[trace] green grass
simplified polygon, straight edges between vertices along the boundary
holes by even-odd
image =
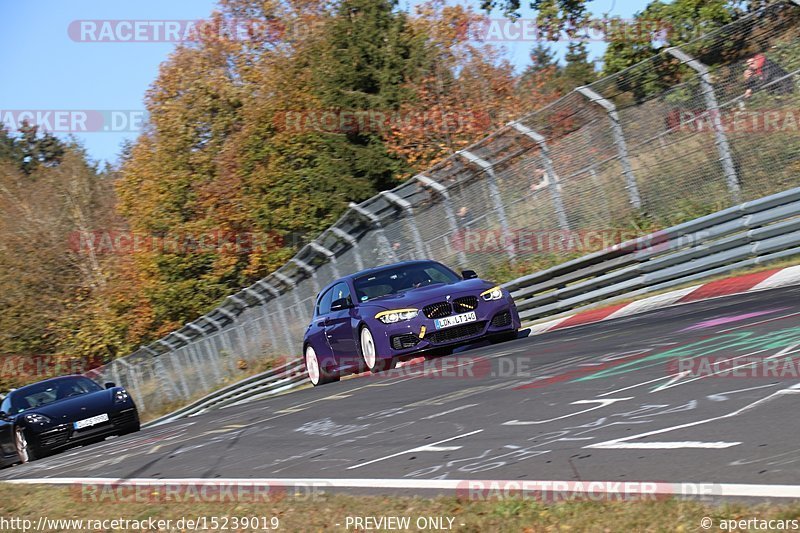
[[[772,519],[777,520],[800,519],[800,503],[763,504],[753,505],[734,503],[719,505],[674,499],[636,502],[597,502],[575,501],[547,504],[531,499],[512,498],[492,501],[476,501],[447,496],[429,498],[387,495],[362,496],[337,494],[325,494],[312,497],[297,497],[278,494],[264,503],[199,503],[192,501],[157,503],[130,503],[83,501],[78,487],[53,487],[0,484],[0,509],[4,518],[16,517],[37,522],[42,515],[50,519],[90,519],[95,520],[120,518],[142,520],[149,518],[177,520],[182,517],[232,517],[253,516],[278,517],[281,531],[345,531],[346,517],[367,516],[376,517],[395,516],[410,517],[412,524],[421,516],[452,517],[455,531],[476,532],[513,531],[536,532],[681,532],[704,531],[700,526],[701,518],[710,517],[715,525],[707,531],[718,531],[722,520]],[[759,530],[735,528],[731,531]]]

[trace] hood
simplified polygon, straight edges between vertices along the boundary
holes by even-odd
[[[113,405],[113,390],[103,390],[61,400],[42,406],[27,410],[17,416],[22,417],[28,414],[41,414],[52,420],[52,425],[62,424],[87,418],[109,412]]]
[[[471,279],[449,284],[436,284],[409,290],[396,294],[388,295],[370,300],[361,304],[377,307],[385,310],[412,307],[417,307],[445,300],[448,295],[453,299],[465,295],[473,295],[477,296],[483,291],[496,286],[488,281],[477,279]]]

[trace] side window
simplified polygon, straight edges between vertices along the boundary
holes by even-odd
[[[352,299],[348,285],[344,281],[334,286],[332,290],[333,296],[331,301],[334,302],[341,299],[346,299],[352,304]]]
[[[434,267],[430,267],[425,269],[426,273],[434,283],[449,283],[452,281],[442,271]]]
[[[317,308],[317,315],[320,316],[330,313],[330,309],[332,301],[332,297],[334,292],[334,287],[323,294],[318,303]]]
[[[0,411],[10,414],[11,412],[11,400],[10,396],[7,396],[2,402],[0,405]]]

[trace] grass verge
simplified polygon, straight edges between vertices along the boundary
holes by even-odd
[[[0,484],[0,506],[3,516],[31,520],[34,525],[43,515],[49,520],[67,519],[100,520],[124,519],[144,521],[150,518],[176,521],[183,517],[195,519],[199,517],[278,517],[280,531],[360,530],[364,528],[347,527],[347,517],[409,517],[412,530],[417,530],[415,523],[419,517],[438,517],[453,518],[452,525],[455,531],[518,531],[535,532],[566,531],[627,532],[698,531],[744,531],[765,529],[760,520],[800,520],[800,503],[749,505],[740,502],[718,505],[678,499],[631,502],[597,502],[575,501],[547,504],[531,499],[513,498],[489,501],[475,501],[443,496],[432,498],[387,496],[359,496],[339,494],[324,494],[306,498],[279,494],[268,501],[257,503],[211,503],[192,500],[163,503],[131,503],[86,501],[80,489],[72,487],[33,486]],[[49,531],[74,531],[79,528],[49,522]],[[711,528],[701,528],[701,520],[707,516],[714,522]],[[733,520],[751,520],[743,527],[730,527]],[[240,527],[237,531],[256,531],[258,528]]]

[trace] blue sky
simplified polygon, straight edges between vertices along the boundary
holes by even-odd
[[[98,119],[120,131],[98,131],[72,134],[85,146],[91,158],[97,161],[116,161],[122,141],[135,139],[137,125],[141,118],[145,91],[157,76],[159,64],[168,58],[175,45],[171,43],[141,42],[117,42],[105,43],[75,42],[67,31],[71,22],[85,20],[194,20],[206,18],[215,8],[217,0],[135,0],[110,2],[106,0],[30,0],[26,1],[0,0],[0,67],[3,81],[0,85],[0,122],[9,117],[21,122],[19,111],[52,111],[43,118],[56,125],[60,119],[79,126],[64,130],[81,129],[79,124],[94,124]],[[646,7],[647,0],[592,0],[589,7],[594,15],[609,14],[627,18]],[[518,68],[524,68],[533,42],[514,41],[504,43],[508,56]],[[595,59],[603,53],[603,43],[590,43],[590,52]],[[413,6],[418,0],[400,0],[401,7]],[[521,12],[522,18],[532,18],[535,13],[526,9]]]

